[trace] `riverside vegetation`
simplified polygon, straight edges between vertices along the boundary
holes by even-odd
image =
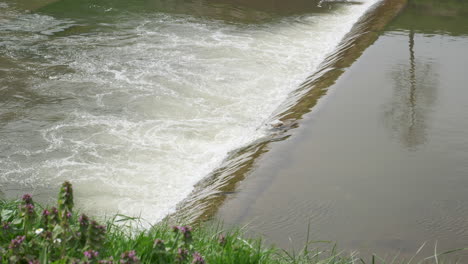
[[[240,231],[223,232],[219,227],[211,228],[201,226],[194,230],[188,226],[169,226],[165,224],[159,224],[148,229],[138,229],[118,222],[136,221],[136,218],[110,219],[103,225],[83,214],[79,214],[73,210],[73,188],[68,181],[61,186],[56,207],[45,208],[33,202],[32,195],[25,194],[20,201],[0,201],[0,263],[26,263],[30,264],[59,263],[172,263],[180,264],[187,263],[197,264],[214,263],[238,264],[249,263],[289,263],[340,264],[365,262],[353,255],[345,257],[334,250],[326,251],[317,249],[311,250],[306,247],[296,255],[274,247],[265,247],[259,239],[244,239]],[[438,264],[438,255],[431,258]],[[371,261],[375,264],[377,259],[373,257]],[[451,251],[439,255],[451,253]],[[382,259],[379,263],[385,263]]]

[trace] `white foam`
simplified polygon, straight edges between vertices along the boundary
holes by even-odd
[[[311,74],[328,52],[329,54],[357,20],[376,0],[369,0],[360,5],[348,5],[330,13],[289,18],[265,24],[251,25],[227,23],[196,18],[158,14],[121,22],[116,31],[105,31],[62,38],[46,38],[45,42],[37,43],[37,35],[16,36],[15,41],[20,45],[4,44],[11,56],[17,56],[22,49],[32,50],[43,58],[42,66],[65,65],[72,70],[65,74],[46,71],[47,77],[35,80],[34,91],[45,98],[61,98],[55,105],[36,105],[29,115],[42,122],[39,131],[26,140],[9,133],[0,143],[9,146],[0,162],[1,183],[10,182],[55,188],[60,181],[69,180],[75,185],[77,201],[80,206],[95,212],[116,212],[131,215],[140,215],[154,223],[175,210],[175,206],[191,192],[195,184],[219,165],[229,152],[265,135],[264,124],[278,105]],[[35,15],[20,20],[21,24],[31,26],[30,31],[40,35],[48,34],[71,21],[50,21],[51,17]],[[14,131],[15,125],[1,129]]]

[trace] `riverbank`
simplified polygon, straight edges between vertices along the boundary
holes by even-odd
[[[108,263],[142,263],[155,264],[159,263],[226,264],[300,264],[304,263],[313,264],[323,263],[332,264],[349,264],[357,262],[367,263],[355,255],[348,256],[338,253],[335,247],[331,247],[330,251],[319,249],[313,249],[307,244],[300,252],[287,252],[274,247],[266,247],[260,239],[246,239],[240,231],[226,231],[221,229],[219,225],[213,227],[201,226],[194,228],[187,226],[169,226],[165,224],[159,224],[147,230],[142,229],[138,219],[125,217],[118,215],[107,221],[102,225],[83,214],[79,214],[74,207],[72,184],[65,182],[60,190],[56,207],[44,207],[34,202],[32,195],[26,194],[18,201],[0,201],[0,221],[1,225],[0,248],[0,263],[28,263],[32,264],[61,263]],[[428,262],[439,262],[448,252],[443,252],[433,257],[427,258]],[[373,257],[368,263],[382,263],[379,258]]]
[[[266,248],[262,245],[261,240],[244,239],[239,232],[226,232],[217,227],[212,228],[200,227],[193,229],[188,226],[176,226],[170,227],[164,224],[159,224],[148,230],[141,230],[138,219],[123,217],[119,215],[107,221],[102,225],[83,214],[78,215],[73,205],[73,190],[70,183],[66,182],[61,187],[56,207],[43,207],[33,202],[33,197],[26,193],[20,201],[0,201],[0,220],[1,224],[0,237],[0,263],[153,263],[190,263],[195,264],[216,263],[231,264],[252,263],[302,263],[307,258],[312,256],[307,253],[295,257],[291,257],[274,248]],[[351,263],[350,259],[341,257],[332,251],[329,263]],[[316,261],[307,261],[315,264],[320,259],[328,259],[320,256]]]

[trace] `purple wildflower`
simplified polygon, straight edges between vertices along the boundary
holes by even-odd
[[[188,250],[182,248],[178,248],[177,260],[180,262],[182,262],[186,260],[188,255]]]
[[[179,229],[183,235],[184,237],[185,242],[188,243],[192,241],[192,228],[189,226],[183,226],[179,228]]]
[[[11,242],[9,246],[9,249],[14,249],[19,248],[25,239],[27,237],[23,236],[17,236],[15,239],[11,240]]]
[[[82,238],[83,240],[86,236],[86,243],[91,247],[89,248],[97,248],[101,246],[105,238],[106,228],[105,226],[99,225],[95,220],[91,221],[88,227],[84,226],[80,226],[83,236]]]
[[[83,226],[88,226],[89,224],[89,219],[85,214],[81,214],[83,215],[80,215],[79,220],[80,225]]]
[[[26,204],[25,208],[27,213],[29,214],[33,214],[34,212],[34,208],[35,208],[33,204]]]
[[[27,194],[23,195],[22,199],[25,204],[31,204],[32,202],[32,196],[30,194]]]
[[[47,222],[45,224],[53,226],[55,224],[59,223],[60,219],[59,217],[59,213],[56,207],[53,207],[48,210],[47,211],[48,215],[45,215],[43,219]],[[43,216],[45,214],[46,212],[43,212]]]
[[[63,183],[61,188],[59,192],[58,206],[61,216],[66,217],[66,212],[69,211],[71,212],[73,208],[74,203],[73,202],[73,191],[72,186],[70,182],[67,181]]]
[[[113,257],[109,257],[111,258],[107,260],[101,260],[97,262],[100,264],[111,264],[115,263],[113,261]]]
[[[50,217],[51,213],[48,209],[44,209],[42,212],[42,214],[41,221],[45,229],[48,229],[49,227],[50,221]]]
[[[99,225],[98,222],[97,222],[93,220],[92,222],[91,220],[91,224],[96,230],[105,231],[106,229],[106,227],[102,225]]]
[[[99,255],[100,254],[96,251],[92,250],[88,250],[88,251],[83,252],[84,256],[89,259],[97,258]]]
[[[189,226],[173,226],[172,228],[175,233],[178,233],[180,231],[184,237],[185,242],[190,242],[192,239],[192,233],[191,235],[192,228]]]
[[[135,263],[141,263],[136,255],[136,254],[135,250],[130,250],[132,251],[128,251],[121,254],[121,258],[120,263],[124,264]]]
[[[189,226],[181,226],[180,228],[179,226],[179,231],[180,229],[181,233],[185,235],[186,234],[192,231],[192,228]]]
[[[195,264],[204,264],[206,263],[204,259],[201,255],[200,253],[196,252],[193,255],[193,259],[192,263]]]
[[[3,222],[2,225],[3,230],[7,230],[11,228],[10,226],[11,222]]]

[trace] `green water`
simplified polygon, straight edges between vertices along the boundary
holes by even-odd
[[[336,241],[340,249],[360,252],[365,257],[375,253],[390,261],[394,256],[409,257],[424,243],[428,243],[420,256],[433,255],[436,243],[438,251],[468,246],[468,99],[468,21],[466,1],[422,1],[411,1],[405,10],[381,33],[379,38],[336,82],[287,140],[271,144],[269,152],[263,155],[218,213],[218,217],[229,224],[247,224],[250,231],[265,235],[269,241],[286,248],[294,247],[298,249],[305,243],[307,227],[310,223],[310,239]]]
[[[395,21],[388,26],[388,31],[414,30],[415,31],[422,34],[447,35],[458,36],[467,34],[468,30],[468,2],[457,0],[441,1],[415,0],[410,2],[406,11],[401,14],[396,21]]]

